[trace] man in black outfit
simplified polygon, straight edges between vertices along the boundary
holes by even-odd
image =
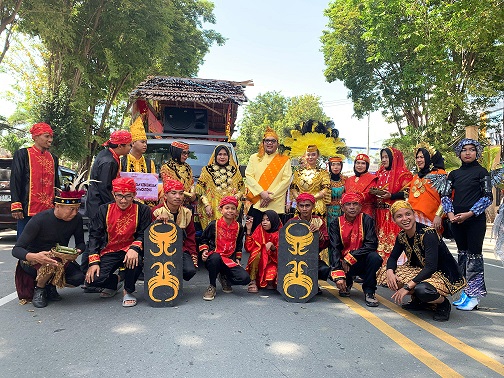
[[[67,285],[78,286],[84,283],[84,275],[80,270],[79,265],[74,261],[64,264],[56,259],[51,249],[57,245],[67,246],[72,235],[75,240],[75,246],[79,254],[85,247],[82,216],[78,212],[83,191],[66,191],[55,197],[55,207],[34,215],[27,224],[12,250],[12,255],[19,259],[16,269],[15,281],[19,299],[29,301],[31,300],[34,306],[40,308],[47,306],[48,301],[58,301],[62,299],[56,289],[55,285],[51,283],[58,275],[58,270],[64,269],[64,277]],[[37,276],[38,270],[43,266],[45,271],[52,271],[52,273]]]

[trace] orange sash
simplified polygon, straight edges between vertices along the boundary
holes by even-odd
[[[267,190],[270,186],[278,174],[280,170],[289,159],[288,156],[277,154],[268,165],[257,183],[264,189],[262,190]],[[260,195],[255,196],[247,189],[246,198],[255,205],[260,199]]]

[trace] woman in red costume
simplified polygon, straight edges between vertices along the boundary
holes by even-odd
[[[394,222],[390,210],[390,206],[397,200],[403,200],[407,197],[406,188],[412,180],[412,174],[406,166],[402,152],[392,147],[388,147],[380,150],[380,155],[382,164],[376,173],[377,179],[376,186],[380,190],[376,195],[377,200],[376,205],[376,225],[378,240],[378,252],[383,260],[383,264],[385,264],[393,248],[395,241],[400,229]]]
[[[247,219],[246,226],[245,250],[250,253],[246,269],[251,278],[248,288],[248,293],[257,293],[259,288],[276,289],[278,265],[278,253],[279,231],[282,226],[279,216],[274,210],[266,210],[260,226],[251,234],[252,224],[252,218]]]
[[[374,218],[374,196],[369,193],[369,188],[376,186],[376,176],[368,172],[370,163],[370,158],[365,154],[358,154],[355,159],[354,166],[354,171],[355,175],[346,179],[345,184],[345,192],[350,193],[361,193],[364,198],[362,206],[362,212],[365,213]]]

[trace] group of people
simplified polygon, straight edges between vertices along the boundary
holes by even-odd
[[[349,297],[354,280],[362,282],[365,303],[372,308],[379,305],[375,295],[378,284],[387,286],[394,291],[392,298],[400,305],[406,295],[411,295],[411,301],[403,306],[411,310],[434,307],[436,320],[449,320],[451,305],[446,297],[464,290],[455,305],[461,310],[472,310],[486,294],[482,255],[482,245],[486,227],[484,210],[493,200],[488,172],[476,161],[481,155],[481,145],[473,139],[463,139],[455,149],[462,162],[462,167],[446,175],[442,154],[425,144],[416,147],[417,174],[413,175],[407,168],[401,151],[388,146],[380,151],[381,165],[376,173],[369,173],[370,159],[366,154],[356,155],[353,177],[343,176],[343,156],[334,153],[343,142],[327,133],[320,133],[321,126],[312,121],[303,132],[293,132],[291,155],[278,153],[279,137],[270,127],[265,131],[257,153],[251,156],[243,179],[229,149],[224,144],[217,147],[195,184],[190,166],[186,161],[190,153],[188,144],[176,141],[171,145],[171,158],[159,169],[163,184],[158,201],[144,202],[136,200],[136,182],[128,177],[121,177],[121,172],[155,173],[154,163],[145,157],[147,139],[141,120],[132,125],[131,132],[123,130],[113,132],[94,162],[90,175],[86,209],[90,221],[88,246],[83,243],[82,218],[78,212],[82,192],[68,187],[55,193],[53,187],[59,188],[57,171],[58,158],[49,152],[53,134],[49,124],[35,124],[31,130],[35,145],[15,152],[11,177],[12,213],[18,221],[18,239],[12,253],[19,261],[16,271],[16,285],[20,299],[31,300],[36,307],[45,307],[48,301],[61,299],[55,287],[83,285],[86,290],[108,298],[123,290],[123,307],[136,306],[135,284],[142,272],[144,232],[151,222],[173,220],[183,231],[183,278],[188,281],[197,273],[199,252],[209,275],[209,285],[203,296],[206,301],[215,299],[217,279],[225,293],[232,292],[232,285],[248,285],[247,292],[256,293],[262,289],[277,289],[279,230],[289,219],[289,205],[295,206],[295,218],[309,222],[311,232],[317,232],[319,243],[319,280],[333,279],[342,297]],[[75,239],[76,254],[82,254],[80,267],[72,257],[63,263],[54,250],[55,244],[67,246],[72,235]],[[458,247],[458,265],[442,240],[443,230],[450,227]],[[198,248],[195,237],[194,214],[188,206],[196,201],[203,232]],[[242,248],[250,254],[245,268],[241,264]],[[298,157],[301,162],[293,172],[291,157]],[[322,156],[328,161],[328,170],[320,166]],[[243,224],[237,221],[240,211],[245,214]]]

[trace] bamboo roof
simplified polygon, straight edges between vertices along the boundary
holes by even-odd
[[[146,80],[141,83],[130,93],[130,97],[135,98],[142,98],[147,100],[166,101],[188,101],[202,103],[227,103],[232,102],[240,105],[248,100],[244,93],[245,87],[254,83],[251,80],[243,82],[237,82],[211,79],[189,78],[184,78],[160,76],[149,76]]]

